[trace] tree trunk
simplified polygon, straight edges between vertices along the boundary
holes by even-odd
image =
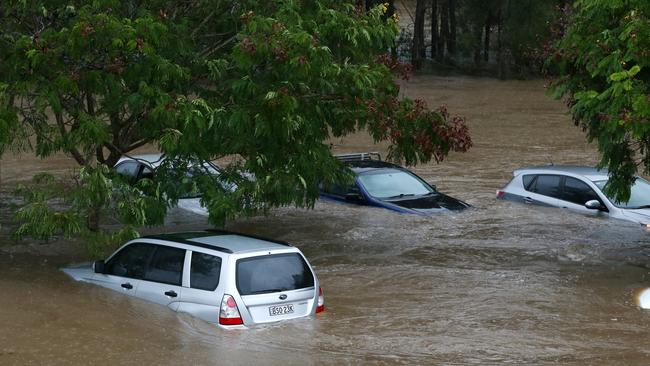
[[[492,17],[490,13],[486,18],[484,33],[484,40],[483,57],[483,61],[486,63],[490,62],[489,61],[490,39],[491,27]]]
[[[502,33],[503,19],[502,10],[500,6],[497,13],[497,54],[498,76],[501,80],[505,78],[505,68],[503,56],[503,49],[501,33]]]
[[[447,43],[448,45],[449,33],[449,7],[447,1],[442,1],[441,4],[440,15],[441,13],[441,26],[439,48],[440,56],[442,59],[445,55],[444,49],[448,49]]]
[[[416,7],[414,30],[412,49],[412,62],[414,69],[419,69],[422,65],[422,56],[425,50],[424,47],[424,20],[426,9],[425,0],[417,0]]]
[[[391,17],[396,14],[396,11],[395,0],[390,0],[388,10],[385,16],[387,18]],[[397,46],[395,43],[390,49],[391,55],[394,59],[398,58]]]
[[[456,0],[449,0],[448,8],[449,16],[449,38],[447,42],[447,49],[450,55],[454,55],[456,52]]]
[[[438,0],[432,0],[431,3],[432,8],[431,19],[431,58],[434,59],[439,57],[438,40],[439,36],[438,21]]]
[[[472,29],[473,35],[475,41],[473,42],[474,46],[474,55],[473,55],[475,66],[479,67],[481,63],[481,59],[482,41],[483,27],[477,23],[473,25]]]
[[[100,226],[99,228],[100,222],[100,213],[101,209],[98,207],[92,207],[91,209],[90,207],[90,211],[88,214],[87,225],[89,230],[93,232],[99,232]]]

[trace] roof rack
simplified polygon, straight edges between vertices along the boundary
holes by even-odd
[[[354,153],[338,154],[333,156],[340,161],[347,162],[354,161],[373,160],[377,160],[382,161],[381,156],[379,152],[363,152],[359,153]]]
[[[182,233],[165,233],[167,234],[150,235],[144,236],[137,239],[153,239],[157,240],[170,241],[183,244],[201,247],[214,250],[232,254],[232,250],[215,245],[198,242],[190,240],[191,238],[182,237]],[[197,235],[191,237],[193,238],[205,237],[210,235],[202,235]],[[215,234],[209,233],[213,236]]]
[[[246,234],[238,232],[220,229],[207,229],[202,231],[179,232],[173,233],[166,233],[154,235],[151,235],[140,237],[140,239],[154,239],[159,240],[172,241],[184,244],[197,246],[224,252],[227,253],[233,253],[230,249],[221,247],[217,245],[201,243],[202,242],[193,241],[192,239],[210,236],[221,235],[236,235],[250,238],[269,242],[290,247],[293,247],[293,245],[285,241],[271,239],[254,235]]]

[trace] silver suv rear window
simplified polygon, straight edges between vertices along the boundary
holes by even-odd
[[[301,255],[297,253],[288,253],[245,258],[237,261],[236,270],[237,274],[236,277],[237,287],[240,295],[249,295],[278,292],[313,287],[314,285],[314,279],[310,268]]]

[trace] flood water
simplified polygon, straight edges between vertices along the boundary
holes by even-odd
[[[410,96],[425,98],[432,106],[447,104],[451,112],[467,116],[475,146],[467,154],[453,154],[442,163],[417,166],[413,170],[444,192],[471,203],[475,208],[458,214],[427,217],[400,215],[386,210],[319,202],[313,211],[284,208],[273,211],[270,217],[257,217],[228,224],[229,229],[290,241],[304,252],[314,266],[325,290],[326,312],[314,318],[238,331],[224,331],[184,315],[103,289],[71,281],[57,268],[86,259],[63,240],[53,244],[28,243],[17,247],[8,236],[7,204],[0,204],[2,221],[0,255],[0,364],[180,364],[268,364],[273,365],[338,364],[650,364],[650,313],[637,309],[634,291],[650,285],[650,236],[635,224],[584,216],[557,209],[533,207],[495,200],[495,190],[507,183],[516,167],[537,164],[594,164],[598,157],[594,146],[586,144],[582,132],[572,124],[564,105],[545,96],[543,81],[499,81],[479,78],[422,76],[403,85],[403,91]],[[0,167],[3,191],[41,168],[63,173],[69,164],[59,157],[45,162],[6,156]],[[333,142],[338,152],[378,150],[385,152],[385,146],[373,146],[370,138],[361,134]],[[207,227],[204,218],[175,211],[168,219],[166,232]]]

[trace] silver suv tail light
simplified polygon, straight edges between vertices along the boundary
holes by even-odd
[[[228,294],[224,294],[221,305],[219,317],[219,324],[224,325],[242,325],[243,323],[241,316],[236,303],[233,297]]]

